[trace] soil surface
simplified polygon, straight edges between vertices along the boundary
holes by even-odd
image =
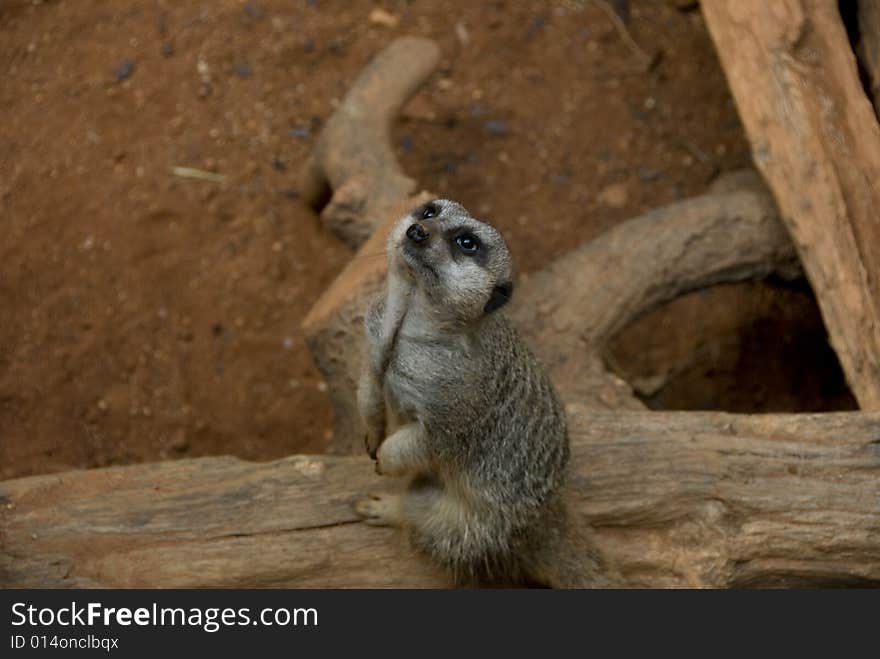
[[[506,235],[521,273],[535,269],[628,217],[704,190],[717,173],[749,164],[749,149],[700,14],[684,2],[631,2],[625,36],[610,18],[603,2],[331,2],[327,1],[7,0],[0,4],[0,217],[0,478],[106,465],[215,454],[261,459],[323,450],[333,432],[326,390],[303,342],[298,323],[351,255],[298,200],[296,173],[325,121],[366,62],[394,37],[413,33],[436,39],[444,53],[440,69],[404,111],[394,134],[402,164],[425,187],[456,199],[497,224]],[[624,331],[609,350],[609,361],[654,407],[819,410],[852,406],[809,289],[756,284],[722,287],[679,300]],[[214,180],[182,176],[181,167],[213,172]]]

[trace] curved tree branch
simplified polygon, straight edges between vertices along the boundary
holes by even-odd
[[[338,109],[333,114],[323,129],[313,154],[303,168],[301,175],[301,192],[306,203],[321,211],[322,221],[350,246],[357,247],[371,235],[387,215],[389,206],[412,194],[417,184],[404,174],[394,154],[390,138],[391,125],[403,105],[434,70],[439,60],[439,49],[432,40],[415,37],[404,37],[398,39],[376,56],[360,75]],[[328,198],[330,203],[321,208]]]
[[[562,257],[523,283],[511,314],[542,361],[551,369],[558,387],[588,401],[603,391],[584,378],[586,367],[617,332],[647,312],[686,293],[720,283],[763,278],[773,273],[790,279],[800,273],[795,249],[779,219],[771,196],[736,174],[731,186],[723,183],[715,189],[732,191],[711,193],[664,207],[625,222]]]

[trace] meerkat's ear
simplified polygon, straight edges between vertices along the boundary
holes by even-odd
[[[484,312],[487,314],[498,309],[507,303],[511,299],[513,288],[513,282],[504,282],[495,286],[489,299],[484,307]]]

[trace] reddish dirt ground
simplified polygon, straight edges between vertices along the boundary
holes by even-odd
[[[382,2],[392,21],[369,20],[375,3],[277,0],[196,2],[156,0],[8,0],[0,5],[0,214],[0,479],[84,467],[224,453],[255,460],[324,449],[332,431],[329,401],[299,331],[299,321],[351,255],[298,200],[296,173],[321,127],[365,63],[395,36],[417,34],[435,38],[445,53],[440,70],[405,110],[394,136],[404,168],[424,186],[458,200],[496,223],[507,235],[520,271],[527,273],[629,216],[700,191],[720,172],[749,164],[749,149],[699,12],[678,10],[673,2],[633,2],[628,29],[643,50],[660,56],[647,72],[596,2]],[[652,407],[742,409],[832,409],[852,406],[809,291],[759,283],[725,287],[690,296],[650,315],[622,334],[609,351],[609,362],[635,384]],[[171,171],[180,165],[221,173],[223,183],[183,178]]]

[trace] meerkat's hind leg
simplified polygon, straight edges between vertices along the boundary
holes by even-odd
[[[354,509],[363,519],[365,523],[377,526],[417,527],[436,510],[444,494],[441,486],[428,476],[416,476],[404,492],[393,492],[371,493],[355,502]]]
[[[403,493],[372,493],[354,503],[354,509],[363,519],[365,523],[376,526],[402,526],[404,519],[403,510],[404,506]]]

